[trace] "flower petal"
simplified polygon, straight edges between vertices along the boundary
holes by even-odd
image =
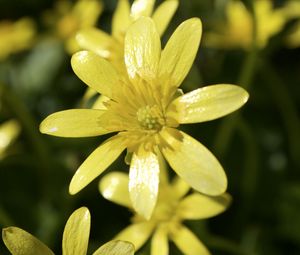
[[[89,210],[85,207],[81,207],[72,213],[67,222],[64,229],[62,247],[63,255],[86,255],[87,251],[89,238],[90,228],[90,220],[91,222]]]
[[[231,196],[226,193],[219,196],[213,197],[206,196],[199,193],[195,193],[188,196],[181,201],[177,209],[178,214],[184,219],[203,219],[213,217],[221,213],[226,210],[231,202]]]
[[[196,140],[186,134],[175,129],[165,128],[161,133],[162,137],[168,145],[161,148],[164,155],[170,165],[183,180],[187,182],[190,186],[198,191],[208,195],[220,195],[227,189],[227,179],[223,169],[219,162],[209,150]]]
[[[120,41],[122,42],[124,40],[124,36],[128,28],[132,21],[131,22],[130,13],[130,5],[128,0],[119,0],[115,11],[113,15],[112,24],[112,35]]]
[[[151,255],[165,255],[169,254],[168,237],[168,233],[167,228],[161,225],[161,226],[157,228],[154,233],[151,242]]]
[[[150,219],[157,200],[158,191],[159,185],[159,164],[157,156],[151,152],[146,152],[144,151],[137,154],[134,152],[130,166],[129,179],[129,192],[131,201],[134,209],[141,215],[147,219]]]
[[[69,193],[73,195],[80,191],[80,190],[86,186],[94,179],[102,173],[122,152],[126,148],[126,144],[122,137],[114,136],[103,143],[95,150],[91,153],[87,159],[83,162],[76,172],[71,181],[69,188]]]
[[[181,198],[187,194],[187,193],[190,189],[190,187],[184,180],[177,176],[175,176],[172,181],[172,191],[173,189],[175,194],[176,193],[177,198]]]
[[[103,110],[83,109],[72,109],[54,113],[45,118],[40,125],[40,132],[50,135],[62,137],[88,137],[102,135],[111,132],[100,126],[99,120],[104,112]]]
[[[145,222],[136,223],[129,226],[120,232],[114,239],[120,240],[124,240],[130,242],[134,244],[136,250],[140,249],[150,236],[155,226],[152,222],[143,221]]]
[[[134,20],[139,18],[143,16],[148,17],[152,14],[153,9],[155,2],[155,0],[135,0],[132,5],[131,10],[131,16]]]
[[[155,11],[152,16],[152,18],[154,21],[159,34],[162,35],[165,31],[172,18],[176,11],[178,6],[178,0],[168,0],[166,1],[165,1],[160,5],[158,7]]]
[[[103,197],[113,202],[129,208],[132,208],[131,203],[129,195],[128,187],[129,183],[129,179],[127,174],[120,172],[112,172],[108,174],[107,174],[100,180],[99,185],[99,190]]]
[[[160,39],[159,35],[157,31],[154,22],[149,18],[143,17],[138,19],[134,24],[130,26],[126,34],[125,41],[125,62],[129,78],[133,80],[141,78],[149,82],[156,78],[161,50]]]
[[[0,125],[0,158],[5,155],[4,154],[5,150],[9,147],[17,137],[19,134],[21,130],[21,127],[17,120],[11,119],[13,120],[6,121]]]
[[[7,227],[9,228],[4,228],[2,231],[2,238],[6,246],[11,253],[11,254],[16,255],[54,255],[54,253],[44,244],[35,237],[30,234],[27,232],[19,228],[15,227]]]
[[[134,255],[134,245],[128,242],[116,240],[113,240],[101,246],[97,251],[92,254],[94,255]]]
[[[182,251],[183,254],[188,255],[210,255],[210,253],[200,240],[188,229],[182,225],[177,228],[176,227],[176,231],[174,230],[170,237],[174,242],[178,248]]]
[[[179,123],[191,123],[202,122],[216,119],[226,115],[236,110],[246,103],[249,96],[247,92],[241,87],[233,85],[225,84],[215,85],[209,86],[195,90],[181,96],[172,102],[170,108],[176,107],[176,115],[174,116]]]
[[[167,83],[168,87],[179,86],[182,82],[188,73],[191,67],[196,56],[199,45],[202,32],[202,27],[200,19],[196,18],[192,18],[180,24],[172,35],[163,51],[162,51],[159,68],[159,76],[162,81]]]
[[[80,51],[73,55],[71,60],[71,64],[74,71],[77,76],[90,87],[110,98],[113,98],[114,91],[118,89],[118,85],[119,79],[118,74],[114,67],[106,60],[102,58],[96,54],[90,51]]]

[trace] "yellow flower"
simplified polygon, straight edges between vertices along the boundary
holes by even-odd
[[[6,58],[11,54],[27,49],[32,45],[35,32],[35,28],[34,24],[32,20],[28,18],[23,18],[15,22],[9,21],[1,21],[0,24],[0,60],[4,60]]]
[[[128,29],[125,39],[125,60],[128,76],[123,76],[116,71],[112,64],[94,53],[89,51],[78,52],[73,56],[71,61],[73,69],[79,78],[95,90],[109,98],[104,104],[103,109],[74,109],[55,113],[47,117],[40,125],[40,131],[50,135],[66,137],[84,137],[101,135],[113,132],[119,132],[106,141],[93,152],[78,169],[70,183],[69,192],[74,195],[102,173],[127,147],[127,152],[131,155],[129,191],[133,206],[141,215],[149,219],[156,203],[159,181],[159,165],[158,154],[162,153],[175,172],[196,190],[211,195],[218,195],[224,192],[227,186],[227,180],[223,168],[210,151],[199,142],[183,132],[176,129],[181,124],[202,122],[212,120],[223,116],[241,107],[248,100],[248,93],[243,89],[234,85],[222,84],[204,87],[182,95],[178,89],[191,67],[197,52],[202,31],[201,22],[198,18],[192,18],[182,23],[172,35],[164,49],[162,51],[159,34],[156,29],[155,23],[149,17],[142,17]]]
[[[219,25],[219,31],[207,33],[204,41],[206,45],[219,48],[241,48],[248,49],[251,47],[253,39],[253,28],[254,24],[252,15],[241,1],[235,0],[230,0],[226,8],[226,13],[227,21],[224,26],[223,23]],[[272,36],[281,31],[287,20],[285,13],[283,8],[274,9],[272,1],[268,0],[254,0],[254,12],[256,17],[257,31],[256,46],[260,48],[264,48]]]
[[[292,48],[295,48],[300,46],[300,21],[298,21],[292,28],[291,32],[290,33],[287,38],[287,45]]]
[[[0,159],[4,157],[7,149],[15,140],[19,134],[21,129],[19,123],[15,120],[10,120],[5,122],[0,125]]]
[[[86,255],[87,253],[88,244],[90,229],[90,214],[88,208],[82,207],[73,212],[73,213],[68,220],[64,229],[62,245],[62,255]],[[54,253],[44,244],[36,238],[27,232],[17,227],[10,227],[3,229],[2,234],[3,241],[10,252],[14,255],[54,255]],[[110,241],[102,246],[93,253],[93,255],[134,255],[134,248],[132,244],[124,241]]]
[[[152,234],[151,247],[151,255],[165,255],[169,254],[168,239],[174,242],[184,255],[206,255],[211,254],[203,244],[182,222],[186,220],[206,219],[217,215],[225,211],[231,201],[230,194],[225,194],[215,197],[209,197],[196,192],[187,195],[190,187],[180,179],[176,177],[171,184],[166,180],[161,182],[160,187],[157,204],[155,208],[152,216],[148,221],[136,214],[132,219],[132,224],[119,233],[115,238],[132,242],[138,250],[149,238]],[[99,190],[105,198],[116,203],[132,209],[127,187],[129,181],[128,177],[125,173],[117,172],[112,172],[103,177],[99,184]]]

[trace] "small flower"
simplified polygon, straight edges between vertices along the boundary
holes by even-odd
[[[129,155],[131,154],[129,190],[133,206],[141,215],[150,218],[157,199],[160,170],[158,156],[161,152],[172,168],[192,187],[200,192],[211,195],[218,195],[223,193],[227,186],[227,180],[223,168],[209,150],[200,143],[185,133],[176,129],[181,124],[201,122],[215,119],[223,116],[241,107],[248,100],[248,93],[243,89],[234,85],[219,84],[198,89],[183,95],[178,92],[178,88],[186,76],[195,58],[201,37],[201,21],[196,18],[185,21],[176,30],[162,52],[160,38],[154,23],[150,18],[142,17],[128,29],[125,40],[125,61],[128,77],[118,73],[113,65],[93,52],[83,51],[73,55],[71,62],[76,75],[92,88],[110,99],[104,103],[104,109],[76,109],[58,112],[47,117],[40,125],[40,131],[50,135],[66,137],[84,137],[101,135],[113,132],[119,133],[107,140],[94,151],[79,168],[70,183],[69,192],[75,194],[87,185],[107,168],[126,148]]]
[[[68,220],[64,229],[62,245],[62,255],[86,255],[87,253],[88,244],[90,229],[90,214],[88,208],[82,207],[73,212],[73,213]],[[44,244],[36,238],[27,232],[17,227],[9,227],[2,230],[2,238],[9,251],[14,255],[54,255],[54,253]],[[110,241],[102,246],[93,253],[93,255],[134,255],[134,246],[130,243],[122,241]]]
[[[34,24],[32,20],[28,18],[23,18],[15,22],[9,21],[0,21],[0,60],[3,60],[12,54],[29,48],[32,44],[35,33],[35,28]]]
[[[10,120],[5,122],[0,125],[0,159],[4,157],[6,153],[7,148],[13,143],[19,134],[21,130],[19,123],[15,120]]]
[[[136,214],[132,219],[132,224],[119,233],[115,238],[129,241],[133,243],[137,251],[152,235],[151,246],[151,255],[165,255],[169,254],[168,239],[174,242],[183,254],[192,255],[206,255],[210,254],[204,245],[182,222],[185,220],[193,220],[210,218],[219,214],[226,210],[231,201],[230,195],[226,193],[220,196],[214,197],[209,197],[196,192],[187,195],[190,188],[187,184],[180,179],[176,177],[171,184],[166,180],[161,182],[157,203],[152,216],[148,221]],[[109,200],[132,209],[130,202],[129,194],[127,188],[129,180],[128,176],[124,173],[118,172],[111,172],[101,179],[99,186],[99,190],[104,197]]]

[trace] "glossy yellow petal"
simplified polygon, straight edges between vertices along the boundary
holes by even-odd
[[[181,198],[181,197],[185,196],[190,189],[191,188],[184,180],[177,176],[175,176],[172,181],[172,185],[171,183],[172,189],[176,195],[177,198]]]
[[[210,253],[201,241],[188,229],[182,225],[175,229],[171,235],[171,239],[181,251],[183,254],[188,255],[210,255]]]
[[[45,118],[40,125],[40,132],[50,135],[64,137],[88,137],[102,135],[111,132],[106,129],[99,124],[99,120],[104,112],[103,110],[83,109],[72,109],[54,113]]]
[[[154,22],[149,18],[143,17],[138,19],[134,24],[130,26],[126,34],[125,41],[125,62],[127,70],[129,77],[133,80],[141,78],[149,82],[156,78],[161,50],[160,39],[159,35],[155,27]]]
[[[151,152],[147,152],[143,151],[138,154],[134,153],[131,162],[130,166],[129,179],[129,189],[130,199],[132,203],[134,209],[141,215],[147,219],[150,219],[157,200],[158,191],[159,185],[159,164],[157,156]]]
[[[132,5],[131,10],[131,16],[133,19],[137,19],[143,16],[148,17],[152,14],[153,9],[155,2],[155,0],[135,0]]]
[[[198,191],[208,195],[220,195],[227,189],[227,179],[223,169],[219,162],[209,150],[199,142],[186,134],[175,129],[165,128],[161,133],[162,137],[169,146],[162,147],[163,154],[171,166],[181,178],[189,184],[190,186]]]
[[[227,209],[231,201],[231,196],[226,193],[219,196],[213,197],[206,196],[199,193],[195,193],[188,196],[181,201],[177,209],[177,212],[180,217],[184,219],[200,219],[209,218],[217,215],[221,213]]]
[[[21,130],[21,127],[19,123],[15,120],[10,120],[5,122],[0,125],[0,158],[2,157],[5,152],[5,151],[10,144],[12,144],[19,134]]]
[[[202,32],[202,27],[200,19],[196,18],[193,18],[181,23],[172,35],[163,51],[161,55],[159,70],[159,77],[164,81],[168,82],[167,86],[180,86],[180,85],[188,73],[191,67],[196,56],[199,45]]]
[[[127,30],[132,21],[130,17],[130,5],[128,0],[119,0],[118,3],[117,7],[114,13],[112,21],[112,35],[116,38],[121,42],[124,40],[124,37]]]
[[[103,143],[95,150],[94,150],[78,169],[72,179],[69,188],[69,193],[73,195],[78,192],[87,185],[104,171],[122,152],[126,147],[126,145],[122,137],[115,136],[107,140]]]
[[[226,115],[236,110],[246,103],[249,96],[247,92],[241,87],[239,87],[234,85],[222,84],[204,87],[183,95],[176,99],[170,106],[170,108],[176,108],[176,112],[174,118],[180,123],[194,123],[207,121],[216,119]]]
[[[67,222],[64,229],[62,247],[63,255],[86,255],[87,251],[89,238],[90,228],[90,220],[91,222],[89,210],[85,207],[81,207],[72,213]]]
[[[127,241],[133,243],[135,247],[136,250],[140,249],[150,236],[155,226],[152,222],[151,222],[143,221],[145,222],[136,223],[129,226],[120,232],[114,239]]]
[[[27,232],[19,228],[15,227],[7,227],[9,228],[4,228],[2,231],[2,238],[4,242],[4,243],[12,255],[54,255],[54,254],[49,248],[36,238]]]
[[[123,241],[115,240],[113,240],[101,246],[97,251],[92,254],[95,255],[134,255],[134,245],[131,243]]]
[[[158,7],[155,11],[152,16],[152,18],[154,21],[159,34],[162,35],[165,31],[172,18],[176,11],[178,6],[178,0],[166,0],[160,5]]]
[[[76,35],[76,40],[79,45],[81,49],[91,51],[95,53],[104,58],[109,58],[111,54],[112,45],[116,44],[115,43],[112,37],[108,34],[101,30],[94,28],[88,28],[78,32]]]
[[[100,180],[99,185],[99,190],[103,197],[113,202],[129,208],[131,208],[131,202],[130,200],[128,188],[129,184],[129,179],[127,174],[120,172],[112,172],[108,174],[107,174]]]
[[[168,237],[168,233],[167,228],[163,225],[162,225],[157,228],[154,233],[151,242],[151,255],[167,255],[169,254]]]
[[[71,60],[71,64],[74,71],[77,76],[90,87],[110,98],[113,98],[114,90],[118,90],[118,86],[119,78],[117,72],[113,66],[106,60],[102,58],[96,54],[90,51],[82,51],[73,55]]]

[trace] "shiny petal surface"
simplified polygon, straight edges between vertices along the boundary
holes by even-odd
[[[128,0],[119,0],[117,6],[117,7],[114,13],[112,21],[112,35],[120,41],[123,41],[123,39],[128,28],[131,23],[130,12],[130,5]]]
[[[144,151],[138,154],[134,153],[132,159],[130,166],[129,179],[129,189],[130,199],[132,203],[134,209],[141,215],[147,219],[150,219],[151,216],[156,203],[158,191],[159,183],[159,164],[157,156],[151,152],[144,152]]]
[[[54,113],[45,118],[40,125],[40,132],[45,134],[62,137],[89,137],[101,135],[111,132],[102,127],[98,123],[104,111],[103,110],[81,109],[72,109]]]
[[[153,9],[155,2],[155,0],[135,0],[132,5],[131,10],[131,16],[134,20],[139,18],[143,16],[148,17],[152,14]]]
[[[160,39],[159,35],[155,27],[154,22],[150,18],[142,17],[133,24],[129,28],[126,34],[125,41],[125,62],[130,79],[135,80],[141,78],[145,80],[150,82],[156,78],[161,50]]]
[[[183,254],[188,255],[210,255],[210,253],[200,240],[188,229],[185,227],[181,225],[172,233],[171,238],[172,240],[181,251]]]
[[[87,185],[104,171],[118,157],[126,147],[126,145],[123,139],[115,135],[112,139],[107,140],[89,155],[89,156],[82,164],[78,169],[72,179],[69,188],[69,193],[73,195],[78,192]]]
[[[104,58],[109,58],[111,54],[111,46],[115,43],[111,36],[103,31],[95,28],[89,28],[81,30],[76,34],[76,40],[80,47],[85,50],[91,51],[95,53]]]
[[[176,11],[178,6],[178,0],[166,0],[160,5],[158,7],[152,16],[152,18],[154,21],[159,34],[162,35],[165,31],[172,18]]]
[[[247,92],[243,88],[233,85],[224,84],[215,85],[209,86],[195,90],[180,97],[175,100],[170,106],[170,108],[176,108],[176,115],[174,116],[179,123],[191,123],[202,122],[216,119],[226,115],[236,110],[246,103],[249,96]]]
[[[163,153],[163,154],[171,166],[180,177],[190,185],[190,186],[198,191],[208,195],[220,195],[227,189],[227,178],[221,165],[211,152],[204,146],[196,140],[184,133],[174,129],[166,128],[160,134],[168,145],[161,148]]]
[[[114,239],[127,241],[133,243],[135,247],[136,251],[137,250],[142,247],[150,236],[155,226],[152,222],[148,222],[144,221],[139,223],[133,224],[129,226],[120,232]]]
[[[108,174],[107,174],[100,180],[99,185],[99,190],[103,197],[113,202],[129,208],[132,208],[131,203],[129,195],[128,187],[129,183],[129,179],[127,174],[120,172],[112,172]]]
[[[7,227],[9,228],[4,228],[2,231],[2,238],[6,246],[11,253],[11,254],[16,255],[54,255],[54,254],[49,248],[36,238],[27,232],[19,228],[15,227]]]
[[[168,232],[166,227],[162,226],[160,226],[155,231],[151,240],[151,255],[168,255],[169,253],[168,236]]]
[[[188,73],[193,63],[196,56],[199,45],[202,32],[202,27],[200,19],[196,18],[193,18],[181,23],[172,35],[163,51],[161,55],[159,70],[159,77],[164,81],[166,81],[169,87],[174,86],[180,86],[180,85]]]
[[[101,246],[97,251],[92,254],[95,255],[134,255],[134,245],[131,243],[123,241],[115,240],[113,240]]]
[[[112,65],[107,61],[96,54],[90,51],[82,51],[73,55],[71,60],[71,64],[74,71],[77,76],[90,87],[110,98],[113,98],[113,91],[117,89],[119,80],[118,75],[116,71]]]
[[[87,251],[89,238],[90,228],[90,224],[91,222],[89,210],[85,207],[81,207],[72,213],[67,222],[64,229],[62,247],[63,251],[63,255],[86,255]]]
[[[184,219],[203,219],[212,217],[217,215],[225,211],[228,207],[231,202],[231,196],[226,193],[219,196],[213,197],[206,196],[199,193],[195,193],[188,196],[181,201],[177,209],[178,214]]]

